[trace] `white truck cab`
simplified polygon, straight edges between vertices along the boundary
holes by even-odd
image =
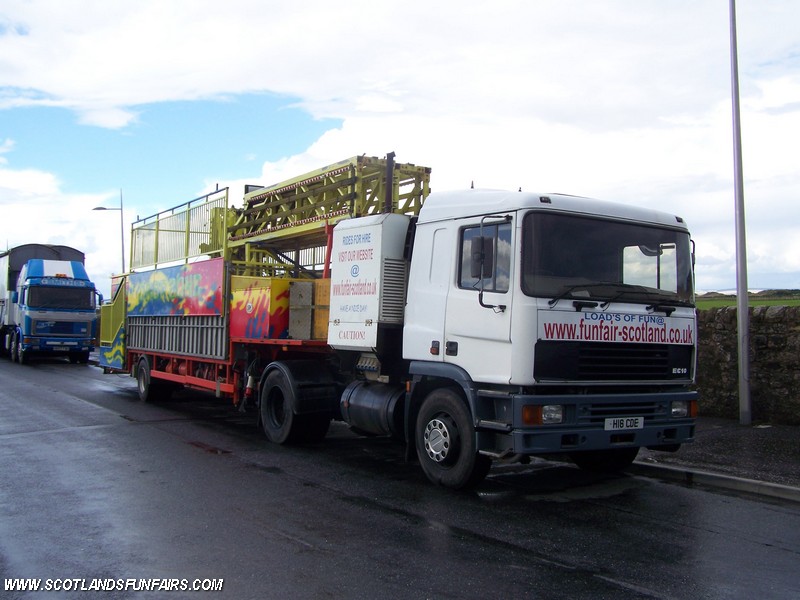
[[[472,414],[478,452],[493,455],[569,452],[581,466],[623,466],[633,460],[640,446],[671,450],[693,439],[696,392],[689,389],[694,380],[696,329],[690,235],[683,219],[665,213],[572,196],[499,191],[469,190],[429,195],[416,223],[403,333],[403,353],[417,384],[433,388],[445,379],[456,383]]]

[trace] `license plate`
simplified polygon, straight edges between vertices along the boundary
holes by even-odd
[[[604,424],[604,429],[607,431],[629,430],[638,429],[643,429],[644,425],[644,417],[619,417],[617,418],[606,418]]]

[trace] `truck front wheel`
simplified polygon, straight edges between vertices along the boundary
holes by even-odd
[[[491,459],[478,453],[476,449],[474,429],[468,408],[458,393],[452,389],[442,388],[433,391],[424,399],[415,427],[415,440],[418,458],[425,474],[435,484],[454,489],[468,488],[478,484],[485,478],[491,468]]]
[[[18,349],[17,340],[17,336],[16,332],[10,333],[9,358],[12,363],[17,361],[17,355]]]
[[[23,352],[22,342],[20,338],[19,332],[15,332],[12,338],[10,355],[12,362],[16,362],[23,365],[26,361],[24,350]]]

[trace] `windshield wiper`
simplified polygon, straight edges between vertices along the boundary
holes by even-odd
[[[656,310],[660,312],[674,312],[673,306],[692,306],[691,303],[676,299],[671,292],[655,289],[640,285],[615,282],[596,282],[598,283],[579,284],[568,286],[559,294],[547,302],[550,307],[554,307],[560,300],[572,296],[576,290],[585,290],[587,295],[581,295],[580,300],[603,300],[599,307],[604,310],[608,308],[610,304],[630,294],[641,296],[640,300],[650,301],[647,310]],[[589,292],[596,288],[612,288],[608,292],[596,295]],[[660,298],[654,302],[654,296]]]
[[[579,288],[586,287],[581,285],[574,285],[572,286],[568,286],[562,293],[548,301],[548,305],[551,307],[555,306],[560,300],[568,296],[574,290]]]
[[[598,283],[578,284],[566,287],[564,291],[552,299],[548,301],[548,305],[551,307],[555,306],[560,300],[565,298],[572,294],[573,291],[578,290],[584,290],[588,291],[593,288],[602,287],[618,287],[624,284],[609,282],[596,282]],[[586,295],[587,299],[592,295]]]
[[[693,307],[694,305],[690,302],[684,300],[674,299],[665,299],[646,306],[647,310],[661,312],[669,311],[669,313],[674,312],[675,307]]]
[[[671,306],[664,304],[653,304],[645,306],[648,312],[663,312],[668,317],[676,310],[676,306]]]
[[[616,286],[626,288],[620,290],[613,296],[604,301],[600,306],[604,311],[612,303],[618,300],[627,294],[635,292],[638,293],[648,293],[648,289],[640,285],[624,284],[615,284]]]

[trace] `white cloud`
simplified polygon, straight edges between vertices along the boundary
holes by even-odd
[[[85,253],[87,269],[97,285],[108,295],[109,275],[120,272],[121,266],[121,254],[119,212],[91,212],[97,206],[117,207],[119,201],[114,192],[94,194],[67,194],[60,188],[60,183],[52,174],[31,169],[25,170],[15,170],[0,168],[0,212],[5,223],[14,223],[13,227],[4,228],[5,239],[0,239],[0,245],[3,249],[34,242],[65,245],[77,248]],[[131,215],[126,212],[124,216],[126,224],[130,222]]]
[[[24,202],[32,198],[38,197],[44,194],[55,194],[58,190],[58,182],[54,175],[34,169],[17,170],[9,169],[0,169],[0,206],[7,206]]]

